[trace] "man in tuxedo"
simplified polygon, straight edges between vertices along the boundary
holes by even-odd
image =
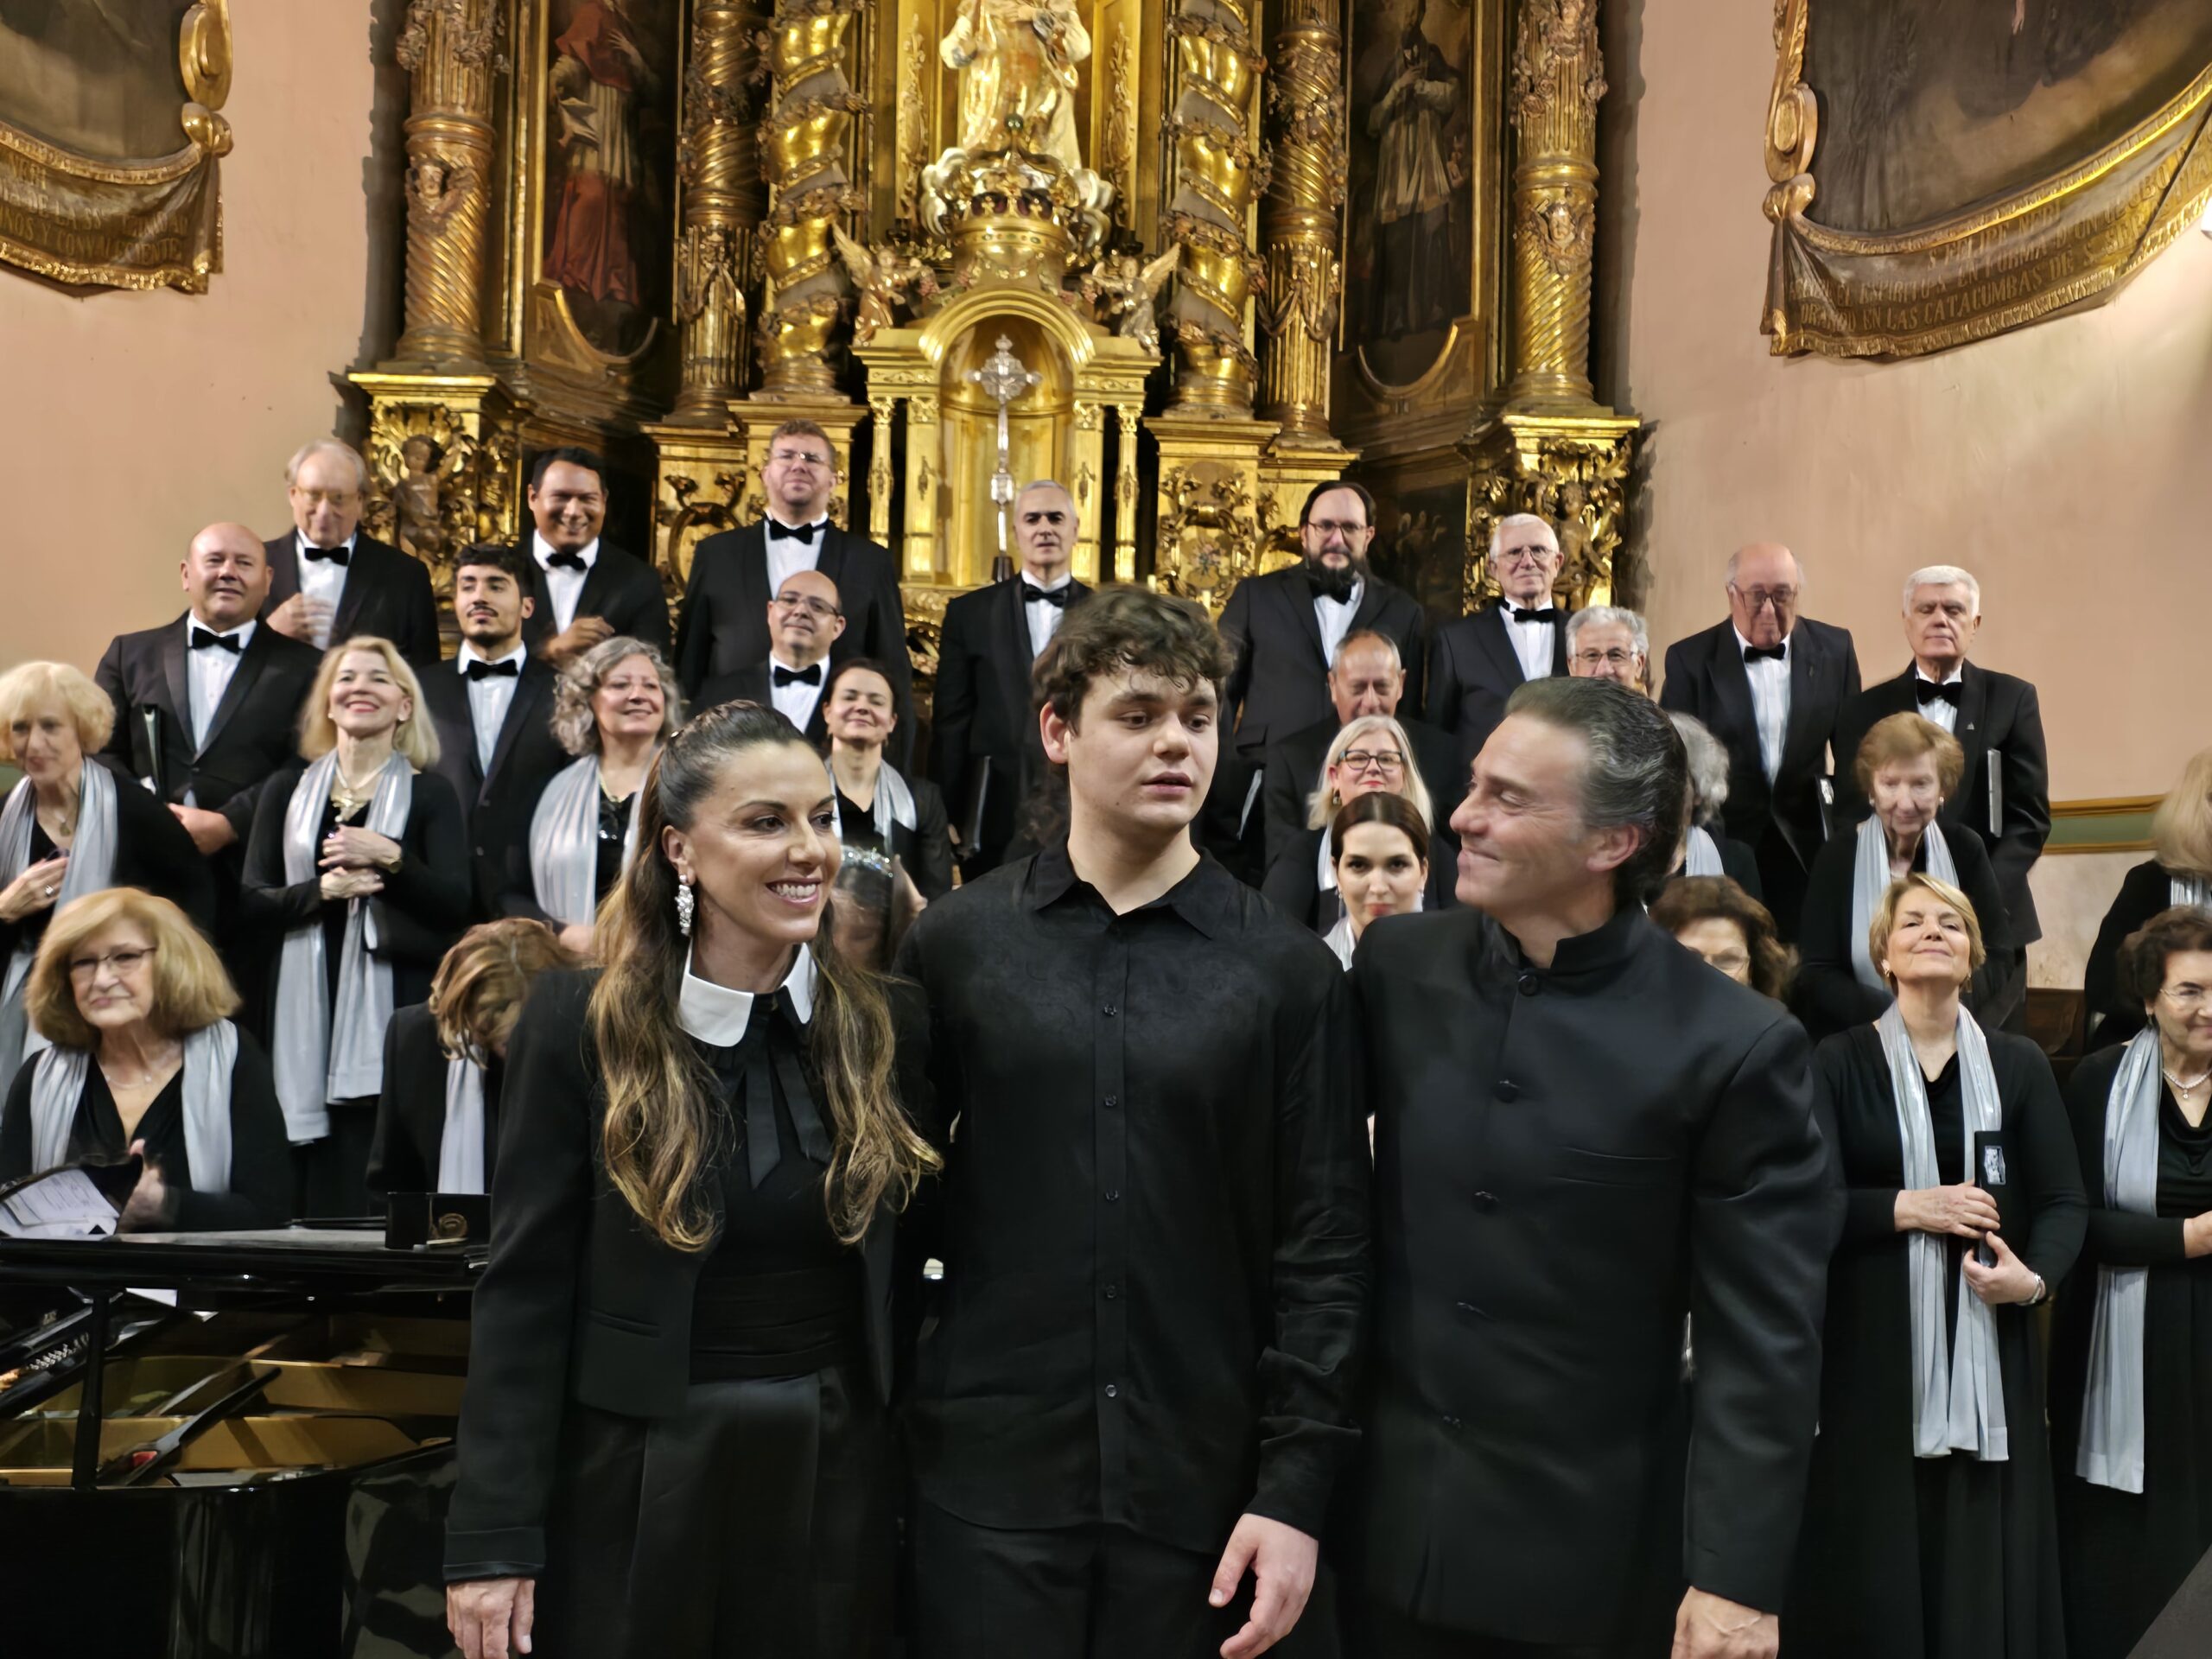
[[[1989,945],[1993,963],[2003,960],[2004,972],[1993,972],[1982,1009],[1987,1019],[2018,1031],[2024,1019],[2026,946],[2042,936],[2028,878],[2050,830],[2047,753],[2037,689],[2026,680],[1984,669],[1967,660],[1981,619],[1979,582],[1965,569],[1939,565],[1915,571],[1904,588],[1904,626],[1913,664],[1897,677],[1870,687],[1847,703],[1837,720],[1836,747],[1840,791],[1849,802],[1848,822],[1855,824],[1870,809],[1857,790],[1852,759],[1870,727],[1893,713],[1914,711],[1949,730],[1964,751],[1965,766],[1958,788],[1944,803],[1938,818],[1944,825],[1970,829],[1985,844],[2007,913],[2006,937]]]
[[[1649,627],[1643,615],[1625,607],[1596,605],[1573,613],[1566,626],[1568,676],[1575,677],[1610,679],[1648,696]]]
[[[319,438],[295,454],[285,470],[294,530],[264,544],[271,579],[265,620],[274,631],[321,651],[335,641],[367,634],[389,639],[411,664],[429,667],[442,656],[438,625],[429,569],[422,562],[359,530],[369,474],[360,456],[350,445]]]
[[[1553,526],[1535,514],[1513,514],[1499,521],[1492,532],[1489,565],[1502,590],[1498,602],[1440,626],[1431,643],[1426,716],[1429,723],[1453,734],[1462,766],[1472,759],[1503,716],[1506,701],[1520,683],[1568,671],[1565,614],[1554,605],[1553,590],[1564,561]]]
[[[1832,768],[1837,779],[1849,779],[1856,743],[1846,744],[1838,728],[1843,709],[1860,690],[1860,672],[1850,632],[1798,614],[1806,581],[1791,550],[1775,543],[1752,543],[1731,555],[1723,576],[1730,620],[1676,642],[1666,652],[1661,705],[1698,718],[1727,749],[1730,763],[1729,794],[1723,811],[1726,836],[1752,847],[1764,899],[1784,939],[1796,938],[1809,868],[1827,833],[1821,788]]]
[[[1300,511],[1301,564],[1241,581],[1227,602],[1218,626],[1237,658],[1226,693],[1223,720],[1234,725],[1234,751],[1249,765],[1262,765],[1268,745],[1329,718],[1332,713],[1325,679],[1339,645],[1353,631],[1379,631],[1396,644],[1404,667],[1406,699],[1419,707],[1425,662],[1422,613],[1413,597],[1372,574],[1367,560],[1374,533],[1374,497],[1359,484],[1339,481],[1315,485]]]
[[[1668,716],[1645,696],[1598,680],[1548,677],[1520,688],[1475,761],[1470,792],[1455,814],[1460,908],[1376,922],[1350,970],[1376,1128],[1376,1303],[1363,1485],[1348,1516],[1369,1659],[1636,1659],[1671,1651],[1675,1659],[1772,1659],[1817,1419],[1827,1265],[1842,1224],[1843,1192],[1817,1120],[1809,1043],[1783,1008],[1710,969],[1650,922],[1643,907],[1664,883],[1688,815],[1688,758]],[[1694,1313],[1695,1388],[1681,1377],[1684,1317]]]
[[[740,699],[773,707],[810,741],[826,750],[828,739],[823,701],[833,646],[848,627],[836,586],[818,569],[801,569],[790,573],[766,608],[772,643],[764,661],[714,677],[703,685],[691,708],[696,711]]]
[[[634,637],[669,655],[671,631],[666,596],[660,577],[647,563],[601,539],[607,508],[604,462],[594,451],[563,445],[542,451],[535,460],[526,499],[535,524],[527,546],[533,568],[531,591],[533,607],[524,625],[526,644],[556,665],[613,636]]]
[[[460,554],[454,574],[454,608],[461,643],[454,663],[429,665],[421,672],[423,702],[439,737],[440,753],[435,769],[449,781],[461,804],[473,863],[472,897],[474,920],[497,917],[497,899],[512,849],[526,845],[531,819],[545,783],[571,759],[554,735],[550,722],[557,673],[545,660],[530,656],[524,645],[524,627],[536,604],[531,594],[536,568],[519,549],[480,544]]]
[[[1319,785],[1328,748],[1341,727],[1357,718],[1379,715],[1397,718],[1412,747],[1411,760],[1428,789],[1440,817],[1464,791],[1464,776],[1450,736],[1400,710],[1406,680],[1396,644],[1386,635],[1369,629],[1346,635],[1325,680],[1332,710],[1332,718],[1288,735],[1271,746],[1266,756],[1263,797],[1267,861],[1306,829],[1306,804]]]
[[[1070,563],[1077,533],[1072,495],[1057,481],[1038,480],[1019,492],[1013,507],[1014,531],[1020,568],[1019,576],[956,597],[947,607],[940,639],[928,772],[945,798],[961,847],[963,879],[971,880],[1001,863],[1014,835],[1020,810],[1046,774],[1037,715],[1031,695],[1032,664],[1054,637],[1066,613],[1092,591],[1071,575]]]
[[[833,653],[834,661],[861,655],[884,664],[897,702],[893,764],[904,765],[912,737],[912,677],[897,563],[888,550],[829,523],[829,506],[838,479],[834,448],[823,429],[811,421],[792,419],[772,434],[761,476],[768,502],[764,520],[705,538],[696,550],[681,613],[675,665],[680,686],[693,702],[708,680],[760,664],[771,652],[770,602],[798,569],[818,569],[842,598],[845,627]]]

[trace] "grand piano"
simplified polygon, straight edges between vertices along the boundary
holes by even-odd
[[[0,1239],[0,1656],[21,1659],[407,1659],[448,1653],[439,1566],[454,1427],[465,1377],[470,1292],[484,1255],[476,1244],[387,1249],[383,1233],[298,1227],[279,1230],[43,1241]]]

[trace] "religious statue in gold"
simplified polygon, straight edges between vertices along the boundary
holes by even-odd
[[[1160,340],[1155,304],[1160,290],[1179,262],[1184,250],[1176,243],[1147,263],[1137,253],[1123,251],[1109,255],[1083,277],[1079,289],[1084,297],[1118,319],[1116,332],[1150,351],[1158,351]]]
[[[973,154],[1011,148],[1052,158],[1071,175],[1084,168],[1074,125],[1079,64],[1090,56],[1092,44],[1073,0],[964,0],[939,48],[942,62],[959,73],[957,145]]]

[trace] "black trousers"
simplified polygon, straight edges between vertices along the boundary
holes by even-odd
[[[1346,1618],[1345,1659],[1613,1659],[1601,1648],[1537,1645],[1442,1630],[1414,1622],[1402,1613],[1371,1601],[1363,1601]]]
[[[912,1646],[914,1659],[1215,1659],[1221,1645],[1243,1627],[1252,1607],[1250,1575],[1228,1607],[1215,1610],[1207,1602],[1219,1554],[1200,1554],[1140,1535],[1126,1528],[1101,1524],[1040,1530],[1002,1529],[974,1525],[918,1498],[909,1516],[915,1608]],[[1337,1650],[1325,1582],[1319,1584],[1296,1629],[1269,1653],[1277,1659],[1332,1659]]]

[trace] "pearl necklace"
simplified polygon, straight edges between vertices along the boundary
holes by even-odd
[[[2190,1094],[2204,1086],[2208,1080],[2212,1080],[2212,1068],[2209,1068],[2194,1081],[2184,1082],[2170,1071],[2164,1071],[2162,1067],[2162,1076],[2177,1094]]]

